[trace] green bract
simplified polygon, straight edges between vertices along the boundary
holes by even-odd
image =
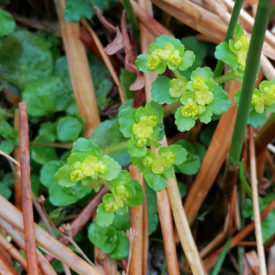
[[[72,151],[68,159],[66,164],[60,168],[55,175],[55,179],[61,186],[65,186],[69,187],[74,186],[79,182],[81,182],[82,186],[87,188],[92,186],[97,192],[102,184],[117,177],[121,169],[120,165],[114,160],[107,155],[103,155],[101,150],[93,141],[87,140],[83,138],[79,138],[73,145]]]
[[[244,34],[244,31],[242,27],[238,23],[235,34],[235,38],[234,40],[230,39],[229,42],[223,42],[216,47],[215,56],[218,59],[231,66],[231,67],[238,75],[242,77],[243,75],[246,63],[246,59],[249,46],[249,41],[246,34]]]
[[[153,101],[152,101],[144,107],[139,107],[138,109],[134,109],[131,107],[127,107],[123,109],[119,112],[119,123],[121,131],[125,137],[131,138],[128,142],[128,150],[130,155],[134,157],[143,157],[146,153],[146,146],[158,147],[158,141],[161,137],[162,133],[162,126],[160,123],[163,118],[163,110],[161,106]]]
[[[158,152],[158,157],[154,154],[148,149],[146,147],[146,155],[140,158],[132,157],[132,162],[138,166],[138,171],[142,172],[144,173],[144,177],[148,185],[157,192],[163,190],[166,186],[167,180],[171,178],[175,173],[174,169],[174,165],[181,165],[187,158],[187,152],[182,146],[178,145],[172,145],[168,147],[161,147]]]
[[[162,35],[155,39],[154,43],[150,44],[149,49],[149,54],[145,54],[139,55],[135,63],[139,70],[145,72],[151,72],[156,71],[156,73],[161,74],[165,72],[167,65],[170,70],[174,70],[178,68],[179,70],[183,71],[191,67],[195,59],[195,56],[193,52],[188,50],[185,51],[183,44],[177,39],[167,35]]]
[[[230,107],[231,103],[226,92],[214,81],[213,77],[213,73],[210,68],[207,67],[203,68],[198,68],[192,72],[191,76],[191,80],[186,84],[186,80],[178,79],[174,79],[171,81],[179,81],[183,83],[179,86],[178,84],[175,89],[181,90],[177,93],[174,92],[173,96],[177,96],[182,104],[183,106],[179,107],[176,112],[175,117],[175,122],[177,126],[180,131],[185,131],[189,130],[194,126],[197,119],[204,123],[209,123],[213,114],[219,115],[224,112]],[[169,91],[169,92],[171,96],[171,91]],[[171,89],[169,90],[173,89],[173,85]]]
[[[261,126],[266,118],[266,111],[270,112],[274,112],[275,110],[275,79],[274,79],[270,81],[262,81],[259,86],[259,89],[254,89],[251,102],[250,111],[248,117],[248,124],[255,128]],[[238,90],[235,94],[235,101],[237,105],[238,106],[240,98],[241,90]]]

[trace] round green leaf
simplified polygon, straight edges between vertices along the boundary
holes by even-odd
[[[175,115],[175,122],[177,126],[178,130],[182,132],[187,131],[194,127],[195,123],[195,120],[191,118],[189,118],[183,117],[182,112],[182,107],[179,107],[176,112]]]
[[[52,73],[53,65],[52,55],[51,52],[43,39],[28,31],[17,31],[4,38],[0,53],[0,65],[1,63],[0,72],[1,78],[10,83],[16,85],[21,89],[24,89],[29,84],[36,80],[48,77]],[[39,93],[39,90],[35,91]]]
[[[76,140],[79,136],[82,130],[83,126],[82,124],[77,118],[69,116],[67,116],[58,120],[57,125],[57,138],[61,141],[65,142],[68,141],[72,141]]]
[[[7,35],[15,30],[15,27],[16,25],[14,20],[10,13],[7,12],[1,9],[0,10],[0,37],[3,36]]]
[[[59,77],[49,77],[51,78],[41,79],[36,81],[27,86],[23,93],[23,101],[27,102],[28,106],[28,113],[33,116],[38,117],[49,115],[55,112],[61,111],[65,109],[69,103],[70,97],[68,90],[67,90]]]
[[[96,221],[97,225],[102,226],[100,227],[105,227],[109,226],[113,223],[114,217],[114,213],[112,212],[107,212],[104,207],[104,204],[102,203],[100,203],[97,209],[96,213],[97,213],[96,217]]]
[[[42,184],[48,188],[52,185],[50,184],[57,184],[57,183],[54,178],[55,174],[59,168],[63,165],[63,162],[56,160],[58,161],[51,161],[43,166],[41,170],[40,171],[40,180]]]
[[[145,173],[144,171],[144,177],[146,181],[146,182],[154,191],[158,192],[164,189],[165,189],[167,183],[167,179],[160,175],[157,175],[150,171],[146,171]]]
[[[110,254],[111,258],[119,259],[126,258],[128,257],[129,251],[129,240],[127,237],[126,233],[123,231],[117,231],[117,236],[118,240],[117,244],[115,248]]]
[[[31,147],[31,158],[36,162],[42,165],[44,165],[53,160],[57,160],[57,158],[58,158],[54,148],[53,147],[43,146],[34,145],[32,146]],[[40,135],[33,140],[33,142],[40,143],[49,143],[53,142],[53,141],[50,136],[48,137],[45,135]]]

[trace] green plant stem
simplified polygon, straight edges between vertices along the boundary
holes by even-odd
[[[240,169],[239,173],[241,182],[240,188],[243,188],[245,192],[249,195],[250,198],[252,198],[252,192],[248,182],[247,181],[245,177],[244,168],[244,162],[243,159],[240,163]],[[240,209],[242,209],[241,207]]]
[[[228,28],[224,41],[227,42],[232,38],[236,28],[240,11],[242,6],[242,0],[236,0],[234,6]],[[220,60],[219,60],[216,66],[215,71],[215,77],[216,77],[220,76],[223,70],[224,66],[224,62],[223,62]]]
[[[117,151],[124,149],[126,149],[128,145],[128,144],[127,140],[126,142],[122,142],[120,143],[107,146],[104,148],[103,149],[103,153],[106,154],[107,154]]]
[[[219,84],[221,84],[227,81],[233,80],[237,80],[239,79],[239,75],[238,77],[237,74],[232,70],[229,71],[225,74],[221,76],[215,77],[214,80]]]
[[[136,43],[140,42],[139,41],[139,29],[136,17],[133,11],[132,4],[131,6],[130,0],[122,0],[122,3],[126,11],[127,16],[132,28],[134,36]]]
[[[219,273],[225,258],[229,248],[230,243],[232,239],[232,237],[229,237],[226,242],[218,259],[211,273],[211,275],[218,275]]]
[[[272,4],[272,0],[260,0],[259,2],[254,25],[246,63],[243,82],[240,99],[232,140],[230,149],[228,163],[229,167],[235,168],[238,166],[244,138],[247,122],[252,96],[253,90],[255,85],[259,62],[264,39],[265,31],[267,27],[271,4]]]
[[[242,209],[244,209],[246,196],[246,192],[248,192],[250,196],[251,199],[252,195],[251,189],[246,180],[244,174],[244,160],[242,160],[240,164],[240,178],[242,183],[239,187],[239,204],[240,224],[240,229],[241,231],[244,227],[245,223],[244,218],[242,213]],[[242,275],[243,263],[243,255],[245,251],[245,250],[243,246],[239,246],[237,252],[238,256],[239,274],[240,275]],[[245,186],[246,184],[246,188]]]
[[[126,149],[128,144],[127,141],[126,142],[122,142],[117,144],[113,144],[102,148],[104,154],[107,154],[124,149]],[[73,144],[71,143],[66,144],[58,143],[43,143],[31,142],[31,145],[34,146],[52,147],[56,148],[67,149],[72,149]]]

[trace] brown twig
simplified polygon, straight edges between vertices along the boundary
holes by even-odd
[[[157,193],[157,203],[159,216],[164,244],[165,251],[166,257],[166,261],[169,275],[170,274],[176,274],[174,275],[180,274],[177,256],[176,246],[173,227],[172,218],[171,208],[169,203],[168,194],[166,190],[163,190]]]
[[[94,214],[98,205],[101,201],[102,197],[108,192],[109,192],[107,188],[103,187],[93,198],[79,214],[75,220],[71,223],[71,234],[72,238],[76,236],[77,232],[78,233]],[[66,245],[70,242],[69,241],[68,239],[64,237],[60,237],[59,240],[62,244]],[[53,258],[52,255],[47,255],[47,259],[52,262]]]
[[[72,22],[66,23],[64,17],[65,0],[55,0],[56,7],[58,15],[63,40],[67,57],[71,80],[77,105],[79,112],[85,120],[85,126],[86,132],[85,134],[88,138],[91,134],[93,129],[97,127],[100,122],[100,120],[92,78],[84,45],[82,43],[79,38],[80,36],[80,27],[78,23],[74,23]]]
[[[142,258],[143,250],[143,205],[138,205],[140,206],[131,207],[130,212],[130,226],[131,230],[135,231],[135,235],[133,239],[131,240],[130,238],[131,246],[131,250],[129,253],[129,274],[138,275],[142,275],[143,273],[143,266],[142,262],[143,256]],[[142,174],[137,171],[137,167],[130,165],[129,167],[129,171],[132,179],[133,179],[137,180],[139,184],[143,186],[144,184],[143,174]]]
[[[255,221],[255,232],[257,245],[258,259],[259,257],[260,274],[262,275],[266,275],[267,273],[266,269],[265,256],[262,236],[261,223],[259,204],[258,197],[258,187],[256,163],[255,148],[254,138],[253,133],[253,129],[250,125],[249,128],[249,142],[250,158],[251,180],[252,195],[253,209]]]
[[[4,156],[6,158],[13,163],[20,167],[20,164],[13,158],[11,156],[0,150],[0,155]]]
[[[21,266],[23,268],[26,270],[27,270],[27,264],[25,259],[19,251],[9,242],[7,240],[1,233],[0,236],[0,246],[4,248]]]
[[[30,167],[29,144],[28,124],[27,103],[23,102],[19,104],[19,130],[20,142],[20,167],[21,175],[22,197],[23,220],[24,222],[24,235],[26,246],[26,252],[27,268],[28,274],[33,275],[38,275],[38,266],[37,259],[35,238],[34,231],[34,221],[32,203],[32,197],[30,177]]]
[[[230,249],[236,246],[241,241],[250,233],[254,230],[255,226],[255,225],[254,221],[249,224],[241,231],[233,237],[230,243],[229,249],[230,247]],[[205,265],[205,268],[208,270],[213,267],[219,256],[223,248],[224,247],[221,247],[209,257]],[[260,217],[262,221],[275,207],[275,200],[274,200],[264,209],[266,210],[262,211],[262,212]]]
[[[78,274],[96,274],[100,275],[101,273],[97,269],[90,265],[75,254],[68,248],[58,241],[37,225],[35,225],[35,235],[37,243],[40,246],[50,253],[55,257],[66,264]],[[4,198],[0,195],[0,216],[4,219],[14,227],[17,228],[21,231],[23,231],[23,220],[21,212],[10,203]]]
[[[20,171],[20,166],[18,165],[15,166],[14,175],[14,190],[15,200],[15,204],[18,209],[22,210],[22,192],[21,188]],[[19,130],[19,113],[18,109],[15,110],[14,119],[14,128],[18,130]],[[20,149],[19,145],[16,145],[14,148],[14,157],[17,162],[20,163]]]

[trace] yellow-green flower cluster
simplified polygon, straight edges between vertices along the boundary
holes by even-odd
[[[148,116],[142,116],[137,123],[134,123],[133,126],[132,130],[134,135],[134,137],[136,140],[136,144],[138,147],[142,147],[147,145],[148,144],[148,140],[153,133],[153,128],[157,125],[158,121],[158,117],[155,115],[150,115]]]
[[[263,81],[259,86],[259,90],[257,89],[254,90],[251,103],[254,108],[256,112],[260,113],[264,113],[266,106],[267,108],[275,104],[275,80],[272,81]]]
[[[247,35],[243,33],[243,30],[239,30],[239,34],[237,31],[235,38],[235,40],[229,40],[229,48],[235,55],[237,59],[238,66],[238,70],[241,72],[244,72],[246,61],[248,51],[250,42],[248,39]]]
[[[177,67],[181,64],[182,58],[184,51],[184,46],[180,45],[176,47],[171,43],[170,42],[166,42],[163,48],[158,47],[154,49],[152,53],[150,55],[148,61],[146,65],[149,70],[156,70],[160,65],[162,61],[166,62],[167,63],[169,67]]]
[[[168,168],[174,165],[175,155],[172,151],[167,151],[166,153],[161,156],[156,157],[155,155],[147,155],[143,160],[143,165],[146,167],[150,167],[153,173],[156,174],[163,174],[166,168]]]
[[[99,173],[100,174],[104,174],[107,172],[107,168],[105,164],[95,156],[88,156],[82,161],[78,161],[72,164],[71,167],[70,177],[73,182],[77,182],[87,177],[97,178]]]
[[[79,182],[81,182],[82,186],[86,188],[93,187],[95,191],[99,190],[100,186],[108,181],[115,179],[121,171],[121,167],[117,162],[107,155],[103,155],[99,147],[93,142],[89,140],[83,138],[79,138],[73,145],[72,151],[70,155],[67,160],[66,164],[59,168],[55,175],[56,181],[61,185],[66,187],[70,187],[74,186]]]
[[[213,79],[213,74],[209,68],[198,68],[191,74],[191,79],[187,84],[187,80],[183,77],[178,78],[170,80],[170,88],[169,93],[171,97],[175,97],[180,98],[181,103],[184,105],[182,109],[182,115],[185,117],[193,118],[204,113],[207,105],[211,104],[214,98],[213,92],[212,91],[216,84]]]

